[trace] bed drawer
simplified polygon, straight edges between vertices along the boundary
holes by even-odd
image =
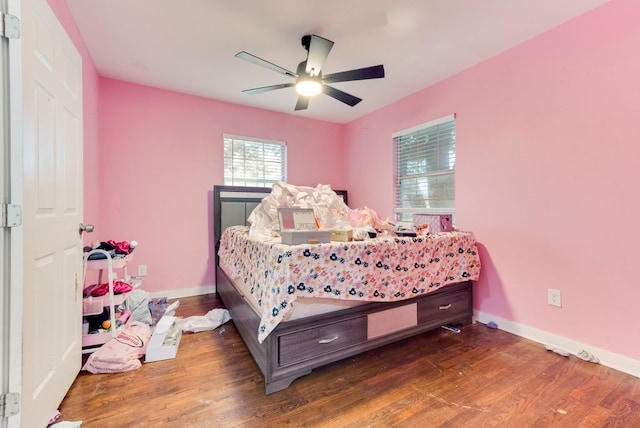
[[[436,298],[426,299],[418,303],[418,324],[431,323],[431,322],[442,321],[446,322],[460,317],[466,314],[471,315],[472,311],[471,291],[467,288],[463,288],[454,292],[444,294]]]
[[[325,354],[337,351],[367,341],[367,316],[360,317],[344,320],[294,332],[280,335],[278,340],[279,366],[285,366],[293,364]]]

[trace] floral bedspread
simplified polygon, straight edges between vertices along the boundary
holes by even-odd
[[[279,238],[267,241],[250,238],[246,226],[231,226],[223,232],[219,250],[220,264],[232,278],[240,278],[248,284],[262,311],[258,337],[261,343],[291,309],[297,297],[306,296],[369,301],[391,301],[407,299],[433,291],[445,285],[470,280],[478,280],[481,266],[474,235],[469,232],[451,232],[434,234],[424,237],[404,237],[378,238],[364,241],[336,242],[317,244],[287,245],[281,244]]]

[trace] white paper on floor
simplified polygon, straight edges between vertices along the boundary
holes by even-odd
[[[193,316],[185,318],[180,318],[175,321],[179,325],[183,332],[195,332],[193,333],[204,331],[213,330],[219,326],[231,320],[231,315],[227,309],[218,308],[210,310],[205,316]]]

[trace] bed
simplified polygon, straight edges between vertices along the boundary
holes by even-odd
[[[285,389],[296,379],[309,373],[315,368],[445,325],[472,323],[472,282],[478,279],[480,266],[475,239],[471,233],[459,232],[443,233],[423,238],[407,237],[381,238],[358,242],[337,242],[288,246],[275,241],[263,242],[248,237],[247,217],[270,192],[269,188],[226,186],[214,186],[214,237],[216,248],[216,281],[217,291],[247,347],[264,376],[266,394]],[[347,203],[347,191],[335,191],[341,195]]]

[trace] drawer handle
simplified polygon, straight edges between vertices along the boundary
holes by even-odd
[[[451,308],[452,306],[452,304],[446,304],[448,305],[443,305],[439,306],[439,310],[447,310]]]
[[[340,337],[337,335],[329,338],[321,339],[317,342],[320,344],[326,344],[331,343],[338,339]]]

